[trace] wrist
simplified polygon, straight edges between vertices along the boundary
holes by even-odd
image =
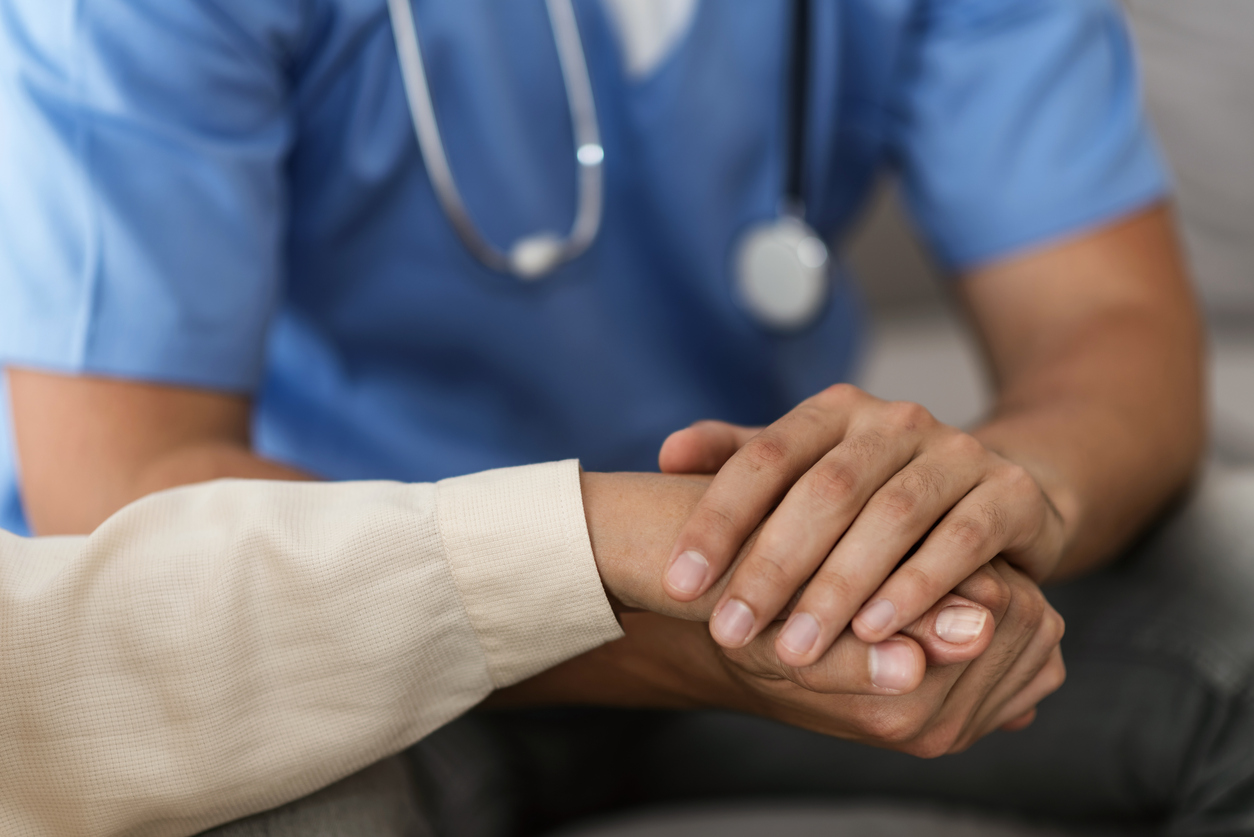
[[[617,613],[645,610],[685,619],[706,620],[717,597],[717,589],[690,603],[675,602],[664,592],[661,582],[664,567],[675,538],[709,483],[709,478],[655,474],[581,472],[581,483],[585,516],[594,558],[608,598]]]
[[[490,708],[503,708],[575,705],[662,709],[688,709],[713,707],[739,709],[744,702],[735,700],[743,690],[742,685],[728,675],[722,655],[715,648],[703,623],[667,618],[643,611],[622,616],[625,637],[594,649],[517,684],[493,693],[484,704]]]

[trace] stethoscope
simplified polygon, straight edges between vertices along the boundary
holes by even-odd
[[[604,159],[588,67],[571,0],[545,0],[572,119],[578,177],[578,199],[575,220],[566,236],[543,232],[525,236],[503,251],[490,242],[472,221],[449,166],[428,86],[411,0],[387,0],[406,94],[418,143],[439,203],[467,250],[488,268],[529,282],[542,277],[586,251],[599,233],[604,199],[602,166]],[[759,324],[788,332],[810,324],[822,309],[828,293],[828,250],[821,238],[804,219],[803,187],[808,69],[808,1],[794,0],[787,173],[777,217],[751,224],[739,237],[732,251],[734,292],[741,305]]]

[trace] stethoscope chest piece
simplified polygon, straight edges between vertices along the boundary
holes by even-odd
[[[739,238],[733,258],[734,287],[739,303],[756,322],[770,329],[781,331],[795,331],[811,324],[822,310],[828,294],[828,249],[808,224],[796,217],[785,215],[754,225]]]

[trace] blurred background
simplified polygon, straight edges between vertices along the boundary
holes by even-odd
[[[1138,43],[1147,103],[1176,180],[1178,216],[1183,225],[1190,260],[1211,330],[1212,366],[1212,444],[1215,458],[1224,463],[1254,463],[1254,0],[1124,0]],[[873,311],[874,331],[859,383],[878,396],[919,401],[945,422],[966,425],[978,417],[988,404],[989,387],[973,340],[941,277],[911,233],[890,185],[886,184],[845,250]]]

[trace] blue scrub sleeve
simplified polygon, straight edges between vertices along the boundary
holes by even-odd
[[[893,149],[909,210],[946,267],[960,271],[1109,222],[1165,196],[1169,181],[1141,103],[1133,50],[1120,9],[1108,0],[927,0],[917,21],[920,32],[902,70],[893,113]]]
[[[296,3],[267,3],[254,0],[8,0],[0,5],[0,333],[0,363],[245,391],[259,384],[266,328],[278,297],[283,270],[283,240],[287,198],[282,168],[294,136],[287,91],[288,46],[297,38]]]

